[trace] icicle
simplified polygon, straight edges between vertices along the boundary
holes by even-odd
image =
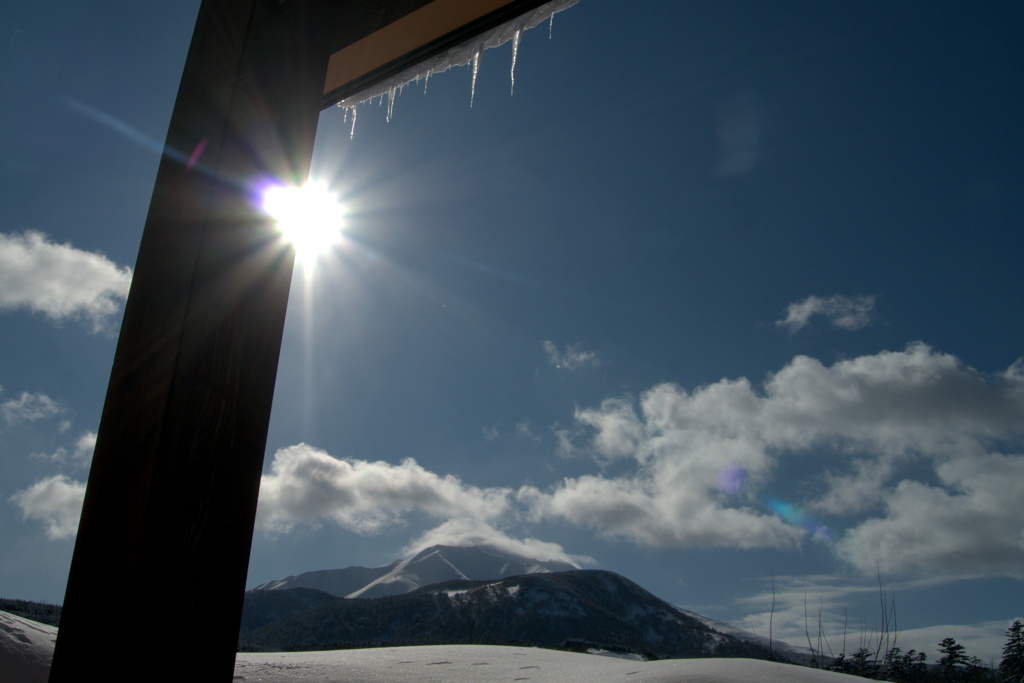
[[[480,60],[480,52],[478,49],[474,54],[472,62],[471,98],[470,105],[472,109],[475,93],[475,85],[478,73]]]
[[[389,105],[387,109],[386,122],[390,122],[392,115],[394,102],[396,94],[396,89],[393,85],[388,91]]]
[[[355,104],[372,104],[374,98],[380,98],[377,105],[382,108],[385,93],[390,98],[386,117],[389,121],[393,113],[394,100],[401,93],[404,86],[422,78],[424,82],[423,91],[424,95],[428,93],[430,76],[436,73],[441,73],[455,66],[462,66],[471,63],[472,77],[470,107],[475,105],[475,86],[483,51],[503,44],[509,41],[513,41],[513,52],[510,69],[510,90],[514,93],[514,72],[518,57],[518,49],[523,33],[547,20],[549,24],[549,39],[553,39],[553,14],[575,5],[578,0],[551,0],[536,8],[463,44],[457,45],[445,52],[400,73],[386,81],[349,96],[340,106],[353,109],[353,121],[355,120]]]
[[[510,72],[511,82],[510,94],[514,94],[514,72],[519,44],[522,30],[517,28],[513,36],[512,55],[512,60]]]
[[[356,105],[351,107],[352,115],[352,124],[350,132],[350,139],[354,139],[354,131],[356,120],[357,109]]]

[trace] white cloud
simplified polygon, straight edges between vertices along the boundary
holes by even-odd
[[[642,456],[638,449],[642,437],[643,425],[634,411],[632,399],[628,397],[605,399],[598,409],[576,409],[575,418],[580,424],[595,428],[597,432],[593,444],[603,460],[608,461],[626,457]]]
[[[79,436],[75,443],[73,457],[76,461],[87,464],[91,461],[97,438],[97,434],[91,431],[86,431]]]
[[[26,309],[44,314],[56,323],[70,318],[84,320],[94,333],[108,329],[127,295],[132,276],[129,267],[119,267],[100,253],[83,251],[66,244],[51,242],[40,232],[27,232],[23,234],[0,234],[0,310]]]
[[[535,441],[540,441],[540,437],[534,433],[529,420],[524,420],[524,421],[516,423],[515,427],[517,436]]]
[[[96,434],[90,431],[81,434],[75,442],[70,458],[71,463],[82,466],[88,465],[91,460],[96,440]],[[30,457],[37,460],[53,462],[63,465],[69,462],[68,449],[59,446],[53,453],[31,453]]]
[[[675,385],[662,384],[641,395],[639,403],[628,397],[604,400],[598,409],[576,410],[577,421],[593,432],[591,443],[596,460],[604,466],[613,460],[633,459],[635,470],[614,478],[589,475],[567,479],[549,491],[524,486],[517,495],[533,518],[553,517],[596,529],[599,534],[657,547],[690,546],[751,548],[796,546],[804,534],[761,507],[745,492],[723,492],[721,482],[723,470],[730,467],[742,472],[746,482],[759,483],[772,467],[765,445],[756,433],[747,434],[759,401],[747,380],[725,381],[698,389],[691,395]]]
[[[10,399],[0,403],[0,414],[9,425],[46,419],[63,413],[65,409],[60,403],[42,393],[36,393],[22,392],[18,399]]]
[[[426,548],[436,545],[443,545],[459,547],[484,545],[493,547],[507,553],[533,559],[567,562],[578,567],[585,564],[595,564],[595,560],[587,556],[569,554],[560,545],[531,538],[519,539],[510,536],[479,520],[464,518],[447,521],[439,526],[426,532],[406,547],[402,552],[402,556],[411,556]]]
[[[998,452],[997,446],[1020,445],[1024,436],[1024,376],[1019,362],[998,375],[985,375],[919,342],[899,352],[883,352],[826,365],[801,355],[766,380],[759,391],[748,379],[724,380],[688,391],[671,384],[656,385],[635,400],[628,397],[604,400],[598,408],[576,410],[577,421],[586,428],[592,453],[602,467],[617,460],[618,476],[579,476],[546,490],[524,486],[516,496],[534,519],[552,517],[593,528],[603,535],[655,546],[791,547],[821,527],[798,512],[800,508],[848,517],[850,530],[835,544],[838,554],[860,569],[918,572],[1003,573],[1024,565],[1024,538],[1019,521],[1024,513],[1024,454]],[[807,499],[780,506],[760,493],[785,460],[798,460],[806,472],[803,479],[820,483]]]
[[[567,429],[561,428],[556,426],[551,429],[556,439],[557,444],[556,451],[560,456],[567,457],[573,456],[576,452],[576,448],[573,444],[574,433]]]
[[[64,463],[67,459],[67,450],[62,447],[58,447],[53,453],[39,452],[31,453],[29,457],[35,460],[46,462]]]
[[[20,508],[24,520],[40,521],[44,525],[48,539],[59,540],[74,537],[77,531],[86,485],[59,474],[39,481],[26,489],[16,492],[8,500]]]
[[[681,547],[686,546],[752,548],[797,546],[802,533],[776,518],[747,507],[727,507],[699,485],[689,485],[683,477],[661,478],[645,475],[612,479],[586,475],[578,478],[568,478],[551,492],[545,492],[533,486],[522,486],[516,498],[530,509],[532,519],[560,518],[577,525],[589,527],[606,537],[619,538],[654,547]]]
[[[894,476],[895,464],[893,458],[877,458],[875,459],[856,459],[851,462],[852,472],[837,473],[827,471],[825,475],[826,492],[811,504],[815,510],[835,515],[857,514],[882,505],[886,498],[886,483]]]
[[[440,519],[467,517],[492,521],[508,511],[511,490],[500,488],[479,488],[467,485],[454,475],[440,476],[424,469],[412,459],[403,460],[399,465],[353,459],[339,459],[304,443],[276,451],[271,474],[262,477],[257,518],[258,525],[269,530],[285,530],[298,523],[315,523],[321,520],[329,520],[359,533],[372,533],[401,522],[404,515],[415,511]]]
[[[954,455],[982,447],[987,441],[1024,436],[1024,376],[1007,373],[990,377],[960,364],[954,356],[934,352],[929,346],[918,342],[899,352],[885,352],[837,362],[829,368],[815,359],[799,355],[766,382],[758,428],[770,444],[783,448],[806,448],[814,444],[838,444],[877,455],[914,453],[933,457]]]
[[[599,361],[596,353],[592,351],[584,351],[580,343],[568,344],[564,351],[560,351],[555,343],[549,340],[544,340],[541,345],[545,352],[551,365],[561,369],[571,370],[590,365],[597,365]]]
[[[942,487],[909,480],[902,480],[887,498],[885,516],[866,520],[847,533],[837,546],[840,556],[861,570],[870,571],[879,560],[882,571],[961,575],[979,573],[1005,573],[1024,577],[1024,530],[1020,521],[1024,518],[1024,457],[995,454],[977,454],[949,460],[937,465],[936,472]]]
[[[787,328],[790,333],[795,333],[807,325],[811,317],[819,314],[829,319],[834,327],[849,330],[861,329],[872,322],[872,312],[875,301],[875,296],[849,297],[838,295],[826,298],[812,295],[802,301],[789,304],[785,318],[774,323],[778,326]]]

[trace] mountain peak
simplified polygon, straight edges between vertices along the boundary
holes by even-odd
[[[339,597],[354,598],[373,598],[406,593],[424,586],[451,580],[494,580],[519,575],[568,571],[578,569],[574,564],[556,560],[529,558],[491,546],[459,546],[435,545],[421,550],[411,558],[396,561],[379,568],[350,567],[342,569],[307,572],[268,582],[256,587],[254,591],[279,590],[302,587],[316,589]]]

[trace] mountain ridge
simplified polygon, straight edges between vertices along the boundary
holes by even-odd
[[[595,649],[635,653],[647,658],[729,656],[767,657],[767,650],[716,631],[620,575],[605,570],[576,570],[522,575],[484,581],[455,580],[426,586],[404,594],[358,600],[336,598],[316,607],[240,633],[239,651],[343,649],[347,648],[464,643],[519,645],[583,651]],[[283,598],[296,589],[247,593],[247,611],[257,613],[263,600]]]
[[[576,572],[576,583],[586,582],[585,576],[614,576],[621,587],[628,584],[636,610],[672,615],[661,621],[681,620],[682,628],[714,632],[728,644],[724,649],[757,657],[767,656],[768,648],[758,635],[664,602],[624,577],[601,570],[582,570],[567,562],[530,558],[488,546],[458,546],[434,545],[407,557],[376,568],[357,567],[307,572],[262,583],[245,594],[239,645],[244,648],[321,649],[327,646],[350,647],[410,644],[440,644],[464,642],[481,636],[443,626],[422,615],[410,621],[407,613],[425,610],[422,595],[445,595],[445,601],[435,597],[434,611],[462,624],[470,607],[450,604],[452,595],[476,592],[483,586],[501,586],[505,580],[511,598],[522,584],[511,579]],[[563,633],[559,642],[544,625],[536,624],[489,632],[492,644],[530,643],[571,650],[575,643],[600,641],[607,635],[581,624],[588,637]],[[280,629],[293,630],[293,636],[310,628],[302,623],[317,612],[326,622],[351,621],[363,624],[359,633],[339,631],[335,640],[326,646],[322,636],[282,637]],[[563,583],[562,590],[552,592],[552,600],[562,606],[564,614],[551,614],[552,619],[561,620],[579,611],[580,588]],[[492,619],[507,622],[522,620],[512,599],[505,605],[488,607]],[[649,655],[664,656],[666,652],[682,652],[679,647],[660,645],[649,647],[635,635],[625,639],[635,652],[647,647]],[[805,658],[799,649],[777,641],[773,644],[777,656],[801,661]],[[625,633],[637,626],[619,624],[620,616],[598,618],[611,633]],[[392,614],[393,625],[381,626],[378,613]],[[393,600],[414,595],[403,608],[395,608]],[[373,605],[346,606],[339,603],[368,603]],[[496,614],[509,608],[514,612],[500,617]],[[589,609],[600,614],[599,605]],[[697,656],[690,649],[685,656]]]

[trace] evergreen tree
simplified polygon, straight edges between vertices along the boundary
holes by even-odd
[[[904,654],[899,647],[894,647],[886,653],[882,673],[884,679],[898,683],[916,683],[928,680],[928,675],[926,659],[926,654],[912,649]]]
[[[1010,683],[1024,683],[1024,626],[1019,618],[1006,630],[1007,640],[1002,650],[1003,656],[998,669],[1001,680]]]
[[[990,670],[986,669],[979,658],[967,655],[964,646],[958,643],[952,638],[945,638],[939,644],[939,652],[943,655],[939,660],[939,681],[954,681],[960,683],[973,683],[992,679]]]
[[[865,678],[873,678],[877,672],[877,665],[873,658],[873,653],[865,647],[861,647],[849,657],[847,661],[848,670],[855,675]]]
[[[968,658],[965,652],[965,646],[958,643],[951,637],[946,637],[939,644],[939,651],[942,655],[939,660],[938,664],[943,681],[957,681],[962,678],[962,674],[966,668],[968,663]]]

